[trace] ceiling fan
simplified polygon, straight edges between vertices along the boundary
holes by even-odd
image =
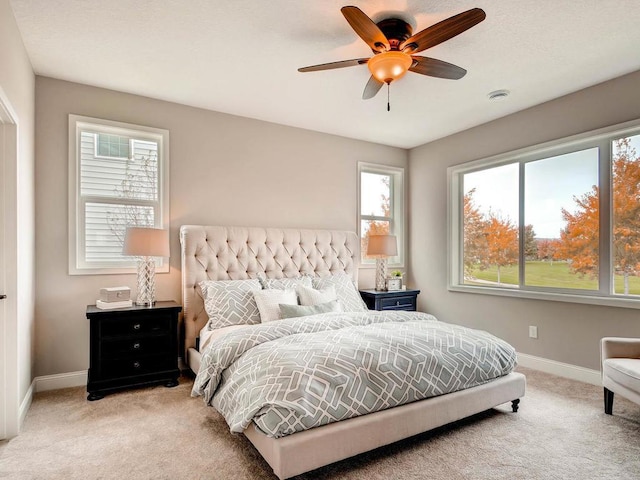
[[[458,66],[437,59],[414,55],[414,54],[435,46],[460,34],[484,20],[486,15],[482,9],[474,8],[448,18],[413,35],[411,25],[399,18],[389,18],[376,23],[356,6],[344,6],[341,11],[348,22],[361,39],[367,43],[374,53],[373,57],[339,61],[299,68],[298,72],[312,72],[367,64],[372,75],[365,87],[362,98],[367,99],[373,98],[385,83],[388,85],[410,71],[424,75],[448,79],[460,79],[466,74],[466,70]]]

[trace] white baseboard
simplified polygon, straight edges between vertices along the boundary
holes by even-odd
[[[86,386],[87,383],[88,371],[78,371],[76,372],[72,372],[61,374],[50,375],[37,377],[34,380],[35,387],[34,392],[40,392],[65,388],[82,386]]]
[[[31,405],[34,391],[35,379],[31,384],[26,393],[20,405],[19,410],[19,416],[18,431],[20,431],[25,420],[28,411]]]
[[[601,375],[599,371],[530,355],[522,353],[518,353],[518,364],[524,367],[533,369],[594,385],[601,386]],[[84,386],[87,384],[88,371],[78,371],[66,373],[36,377],[26,395],[21,405],[20,410],[21,419],[23,419],[31,403],[33,393],[73,387]]]
[[[537,370],[578,381],[598,386],[602,386],[601,375],[600,371],[560,362],[531,355],[522,353],[517,353],[518,364],[524,367]]]

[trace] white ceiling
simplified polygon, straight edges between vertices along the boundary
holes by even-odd
[[[410,73],[391,86],[391,112],[386,112],[386,87],[372,101],[360,99],[370,73],[365,66],[310,73],[297,73],[297,67],[368,56],[372,52],[352,30],[339,10],[351,0],[10,0],[36,74],[122,91],[232,114],[400,147],[411,148],[629,72],[640,70],[640,11],[637,0],[399,0],[352,1],[376,22],[389,16],[388,12],[402,12],[402,17],[414,25],[414,33],[450,16],[474,7],[485,9],[487,20],[449,41],[419,54],[463,66],[469,73],[457,82]],[[499,88],[512,91],[507,100],[490,102],[486,94]]]

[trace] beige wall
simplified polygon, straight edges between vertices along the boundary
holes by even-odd
[[[356,230],[356,201],[357,161],[406,166],[408,153],[404,150],[189,107],[147,98],[41,77],[36,78],[36,223],[37,231],[36,376],[84,370],[88,368],[88,323],[85,317],[86,304],[94,303],[100,287],[123,285],[135,286],[135,276],[68,276],[67,271],[67,212],[68,164],[67,127],[69,113],[167,129],[170,131],[171,181],[171,273],[157,276],[158,298],[180,300],[180,251],[178,233],[181,224],[209,224],[346,229]],[[361,270],[361,285],[373,285],[373,271]]]
[[[7,363],[7,377],[11,382],[7,392],[18,397],[10,402],[22,403],[32,382],[32,365],[33,361],[32,334],[34,327],[35,248],[34,207],[34,75],[8,0],[0,0],[0,93],[17,122],[17,158],[7,159],[4,168],[5,183],[2,187],[5,204],[5,260],[6,292],[9,297],[6,301],[7,315],[7,339],[11,339]]]
[[[509,341],[520,352],[593,369],[599,369],[599,339],[605,335],[640,337],[640,310],[491,296],[447,291],[447,167],[552,140],[640,118],[640,72],[636,72],[428,144],[410,151],[411,188],[410,193],[410,222],[411,280],[422,290],[418,306],[444,320],[488,330]],[[528,338],[528,325],[538,325],[538,340]]]

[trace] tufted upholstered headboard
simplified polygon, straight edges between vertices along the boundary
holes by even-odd
[[[255,278],[260,271],[268,278],[296,277],[302,274],[326,276],[341,272],[347,273],[357,282],[358,268],[360,257],[360,240],[354,232],[325,230],[307,230],[268,228],[183,225],[180,230],[182,278],[182,301],[185,330],[185,353],[196,344],[196,338],[208,319],[198,285],[202,280],[231,280]]]

